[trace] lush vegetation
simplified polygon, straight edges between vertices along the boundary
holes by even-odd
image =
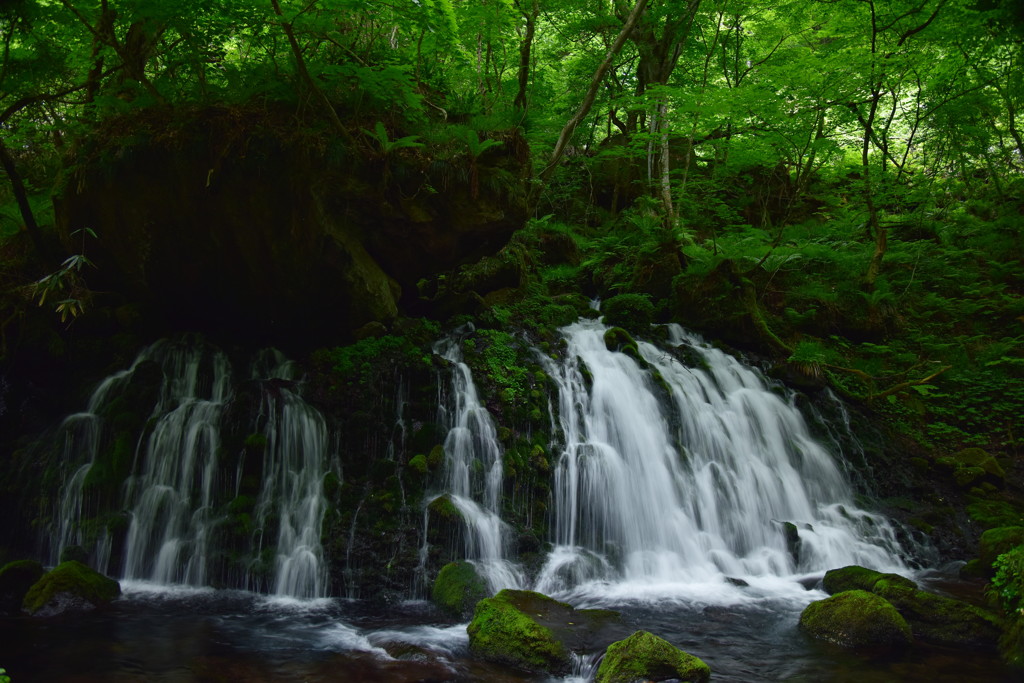
[[[526,195],[532,218],[499,253],[457,269],[439,268],[402,292],[400,314],[476,324],[463,349],[514,422],[540,421],[542,375],[524,358],[523,334],[549,352],[558,342],[554,329],[589,313],[588,299],[600,297],[621,341],[649,332],[649,322],[681,321],[714,339],[758,354],[791,384],[831,389],[870,411],[891,434],[908,441],[915,467],[960,492],[967,515],[982,528],[1017,525],[1024,404],[1024,242],[1024,141],[1019,122],[1024,101],[1024,0],[629,0],[393,0],[13,0],[0,5],[0,351],[5,369],[43,352],[56,357],[99,310],[126,329],[134,312],[121,299],[90,288],[94,249],[106,239],[102,225],[73,224],[58,239],[53,195],[73,194],[85,163],[108,169],[147,140],[188,149],[195,121],[211,110],[253,139],[273,138],[308,155],[365,170],[397,201],[467,188],[467,197]],[[311,364],[324,378],[314,390],[322,404],[381,421],[390,409],[380,397],[395,375],[381,360],[430,376],[436,362],[425,345],[440,330],[433,321],[398,330],[390,319],[352,346],[336,346],[351,339],[319,339]],[[984,561],[997,567],[994,585],[1009,612],[1020,612],[1020,546]],[[506,430],[512,470],[549,467],[542,444]],[[366,466],[384,510],[403,493],[396,474]],[[420,478],[435,467],[435,434],[426,434],[411,461]],[[125,466],[126,440],[112,445],[106,469],[115,474]],[[5,412],[6,374],[0,376],[0,418]],[[514,158],[526,176],[493,159]]]

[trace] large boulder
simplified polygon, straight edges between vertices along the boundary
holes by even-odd
[[[19,560],[7,564],[0,568],[0,613],[16,613],[20,611],[23,600],[30,587],[41,579],[45,572],[43,566],[36,560]]]
[[[71,612],[88,611],[108,604],[121,595],[120,583],[93,570],[80,562],[72,560],[60,564],[42,577],[27,591],[22,604],[24,611],[31,615],[39,617],[49,617]]]
[[[648,632],[638,631],[626,639],[609,645],[596,674],[595,683],[632,683],[636,681],[660,681],[671,680],[698,683],[709,681],[710,669],[702,660],[679,649],[663,639]]]
[[[863,647],[896,648],[908,646],[914,639],[909,625],[892,604],[882,597],[863,590],[849,590],[810,604],[800,615],[800,626],[813,636],[842,646],[854,648]]]
[[[476,566],[467,561],[456,561],[445,565],[439,572],[433,586],[432,597],[435,604],[448,613],[460,617],[472,613],[476,603],[487,596],[487,584],[477,571]]]
[[[1001,630],[996,618],[979,608],[962,601],[916,589],[908,580],[897,581],[889,579],[883,579],[875,583],[874,592],[889,601],[909,623],[915,638],[938,645],[967,647],[973,649],[995,649]]]
[[[999,635],[999,626],[995,618],[983,610],[965,602],[920,590],[914,581],[896,574],[879,572],[859,566],[852,565],[826,572],[822,582],[827,593],[835,595],[847,591],[858,590],[870,592],[887,600],[909,624],[915,638],[941,645],[980,648],[994,648]]]
[[[910,580],[895,574],[887,574],[856,565],[852,565],[827,571],[823,578],[823,589],[831,595],[850,590],[862,590],[874,593],[874,587],[877,582],[884,579],[894,583],[904,582],[912,588],[916,588],[917,584]]]
[[[621,636],[621,626],[618,613],[605,610],[578,610],[569,605],[532,591],[502,590],[496,596],[482,600],[476,605],[472,621],[467,627],[470,651],[476,656],[489,661],[529,671],[542,672],[558,675],[569,673],[571,653],[603,648]]]

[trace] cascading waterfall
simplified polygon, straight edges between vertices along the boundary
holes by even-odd
[[[888,521],[855,508],[849,486],[831,455],[811,437],[798,410],[771,391],[758,372],[671,326],[672,343],[691,352],[703,367],[688,367],[669,353],[641,341],[638,345],[644,363],[605,347],[603,323],[585,321],[563,329],[568,347],[562,364],[545,358],[546,370],[559,386],[558,407],[553,420],[561,434],[562,452],[555,471],[552,536],[555,546],[536,584],[540,592],[597,591],[632,597],[678,596],[706,600],[735,599],[738,585],[750,586],[748,592],[774,594],[788,587],[798,590],[800,577],[851,563],[886,569],[900,569],[899,547]]]
[[[501,519],[501,499],[503,483],[503,460],[495,426],[485,406],[481,404],[469,367],[463,362],[459,339],[453,338],[438,342],[434,351],[452,364],[450,399],[453,405],[449,409],[440,401],[441,418],[439,422],[449,427],[445,441],[444,487],[438,495],[428,497],[428,501],[446,494],[459,512],[464,524],[464,557],[474,563],[493,593],[504,588],[521,587],[525,581],[522,571],[508,559],[509,526]]]
[[[227,407],[232,399],[232,369],[225,355],[201,343],[161,341],[142,351],[131,367],[108,378],[94,392],[87,411],[68,417],[63,425],[65,463],[78,463],[63,487],[52,543],[52,562],[69,546],[91,546],[94,566],[108,573],[118,573],[109,561],[112,540],[107,529],[97,538],[88,537],[82,529],[96,526],[85,487],[93,470],[110,466],[99,458],[105,428],[104,414],[121,396],[143,363],[160,370],[159,396],[142,433],[135,436],[134,458],[115,509],[127,511],[127,531],[123,532],[122,578],[156,583],[202,586],[214,583],[301,598],[324,597],[328,581],[319,534],[326,508],[321,482],[328,467],[328,439],[324,417],[301,399],[295,389],[294,364],[275,351],[262,352],[253,362],[251,379],[261,396],[253,427],[259,446],[248,457],[261,457],[260,479],[251,514],[255,531],[242,548],[220,547],[230,501],[240,501],[246,453],[240,454],[237,466],[224,461],[222,431]],[[226,567],[231,562],[244,562],[247,556],[250,570]]]
[[[326,424],[321,414],[291,390],[295,365],[277,353],[277,360],[269,374],[271,390],[264,391],[261,413],[265,421],[263,432],[266,438],[263,466],[263,480],[256,508],[257,527],[261,529],[271,527],[271,519],[276,515],[278,530],[276,544],[274,595],[302,598],[322,597],[326,595],[327,578],[320,533],[327,505],[322,486],[323,477],[326,472],[328,441]]]
[[[155,423],[148,437],[140,444],[137,474],[128,480],[125,497],[130,520],[126,542],[123,577],[130,580],[147,580],[162,584],[206,585],[207,576],[210,537],[218,520],[214,514],[213,498],[218,486],[217,450],[220,444],[220,419],[224,404],[230,394],[231,372],[226,357],[220,352],[210,352],[201,346],[183,345],[172,349],[161,361],[165,376],[160,399],[152,413]]]

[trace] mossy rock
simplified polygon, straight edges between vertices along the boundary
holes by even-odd
[[[569,673],[571,652],[599,651],[624,635],[618,613],[607,610],[578,610],[569,605],[532,591],[504,590],[492,598],[487,598],[477,603],[472,620],[467,629],[470,639],[470,650],[475,656],[497,663],[525,670],[560,675]]]
[[[503,590],[494,597],[482,600],[477,603],[471,623],[467,627],[470,650],[474,655],[493,662],[527,670],[554,673],[565,672],[569,667],[570,651],[556,639],[551,629],[538,623],[532,616],[536,611],[531,608],[524,609],[525,603],[558,602],[541,594],[524,591]]]
[[[432,598],[435,604],[446,612],[459,617],[472,613],[474,607],[477,602],[487,597],[487,585],[473,564],[467,561],[457,561],[445,565],[440,571],[433,585]]]
[[[428,461],[426,456],[422,454],[418,454],[408,461],[408,467],[421,475],[425,475],[428,473],[429,469]]]
[[[820,601],[813,602],[802,612],[799,624],[813,637],[847,647],[905,647],[913,641],[911,627],[895,607],[884,598],[864,590],[849,590]]]
[[[998,556],[1020,545],[1024,545],[1024,526],[1013,526],[1009,527],[1000,527],[988,530],[983,533],[979,542],[979,558],[986,567],[991,567]]]
[[[991,454],[979,448],[967,448],[951,456],[959,468],[976,468],[980,469],[993,480],[993,483],[1002,484],[1005,480],[1005,471]]]
[[[889,601],[909,623],[915,638],[938,645],[995,650],[1000,633],[1000,626],[995,617],[981,609],[965,602],[916,589],[902,582],[884,578],[875,583],[874,592]]]
[[[435,469],[439,467],[444,463],[446,456],[443,445],[438,444],[433,447],[427,457],[428,464],[431,469]]]
[[[642,294],[628,293],[611,297],[602,303],[602,311],[605,321],[608,325],[622,327],[642,332],[649,328],[653,320],[654,307],[648,295]]]
[[[121,590],[118,582],[103,575],[76,561],[68,561],[60,564],[31,586],[24,598],[22,606],[24,611],[32,615],[44,617],[57,615],[72,611],[86,611],[108,604],[121,595]]]
[[[437,497],[428,504],[427,508],[430,518],[449,523],[457,523],[463,520],[462,514],[455,505],[447,494]]]
[[[646,631],[638,631],[626,639],[612,644],[608,648],[595,677],[596,683],[631,683],[635,681],[648,681],[675,680],[687,682],[704,682],[710,679],[710,668],[702,660],[675,647],[665,640]]]
[[[15,613],[19,612],[25,596],[31,586],[40,580],[44,574],[44,567],[36,560],[18,560],[7,564],[0,568],[0,613]]]
[[[634,359],[643,366],[647,365],[640,354],[638,346],[636,342],[630,334],[624,329],[620,327],[611,327],[605,332],[604,337],[605,346],[609,351],[616,352],[620,352]]]
[[[875,593],[874,586],[881,580],[886,580],[898,584],[903,584],[913,589],[917,589],[917,584],[910,580],[895,574],[887,574],[856,565],[852,565],[842,568],[827,571],[823,579],[823,587],[826,592],[832,595],[851,590],[861,590]]]
[[[961,601],[920,590],[915,582],[896,574],[880,572],[854,565],[827,572],[823,580],[825,590],[831,594],[840,594],[845,591],[860,590],[871,592],[885,599],[894,606],[910,626],[915,638],[941,645],[989,648],[994,647],[998,633],[998,627],[993,617],[984,611]]]

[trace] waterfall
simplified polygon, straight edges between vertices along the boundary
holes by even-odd
[[[263,432],[266,438],[264,453],[262,486],[256,507],[257,528],[266,529],[272,526],[272,517],[277,517],[274,595],[303,598],[325,597],[327,578],[320,537],[322,524],[327,505],[322,488],[323,478],[327,471],[328,438],[326,424],[321,414],[302,400],[292,389],[294,364],[280,356],[268,375],[272,380],[270,390],[264,391],[261,413],[265,420]]]
[[[445,443],[444,485],[441,492],[428,497],[428,502],[443,495],[448,497],[457,510],[464,524],[462,557],[474,563],[493,593],[506,588],[518,588],[524,584],[524,577],[520,569],[508,559],[510,528],[501,518],[501,503],[503,482],[503,458],[494,423],[487,409],[480,401],[470,368],[462,361],[461,341],[455,337],[438,342],[434,351],[451,363],[450,406],[440,401],[440,422],[448,427]]]
[[[552,537],[555,547],[537,581],[538,591],[555,592],[588,588],[637,596],[690,596],[701,599],[727,598],[743,586],[769,594],[798,586],[800,578],[852,563],[884,569],[901,569],[900,550],[888,520],[855,508],[849,485],[831,454],[812,438],[797,408],[769,387],[759,372],[670,325],[671,344],[694,361],[686,365],[674,355],[645,342],[637,343],[643,362],[605,347],[603,324],[586,320],[563,329],[568,347],[562,362],[542,359],[558,387],[557,407],[553,412],[561,453],[555,469]]]
[[[241,453],[226,451],[223,434],[235,394],[232,366],[222,352],[195,340],[158,342],[140,353],[131,367],[104,380],[90,397],[88,411],[67,417],[62,428],[65,466],[74,469],[66,476],[51,537],[52,562],[69,546],[92,547],[91,560],[100,571],[117,573],[110,565],[111,546],[122,549],[121,577],[161,584],[218,585],[267,591],[278,595],[305,598],[325,596],[328,582],[319,534],[326,508],[321,482],[328,467],[328,439],[324,418],[298,395],[294,364],[275,351],[263,351],[253,360],[249,385],[259,392],[258,410],[249,416],[251,433]],[[117,500],[101,500],[86,487],[93,473],[115,480],[108,452],[118,418],[108,415],[144,393],[137,389],[148,381],[154,382],[153,404],[128,406],[149,419],[134,433],[118,432],[125,479],[113,493]],[[102,514],[126,519],[125,529],[95,533]],[[252,532],[229,531],[232,513],[252,526]],[[259,479],[248,483],[242,471],[259,472]],[[241,495],[243,484],[254,489],[252,496]],[[149,377],[139,378],[145,366]]]

